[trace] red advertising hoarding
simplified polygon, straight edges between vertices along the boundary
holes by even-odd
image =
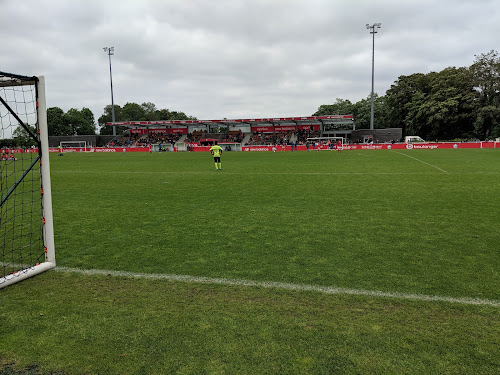
[[[389,144],[343,144],[343,150],[411,150],[426,149],[430,150],[435,149],[469,149],[492,148],[500,148],[500,142],[447,142],[445,143],[419,143],[407,144],[403,143]],[[89,147],[85,148],[81,147],[71,147],[62,149],[65,152],[92,152],[105,153],[128,152],[150,152],[150,147]],[[273,151],[273,145],[253,145],[251,146],[242,146],[242,151]],[[37,148],[33,149],[5,148],[0,150],[1,153],[9,153],[38,152]],[[192,151],[208,151],[211,146],[193,146]],[[291,151],[290,146],[285,146],[279,145],[275,147],[277,151]],[[327,149],[327,145],[322,144],[317,147],[310,146],[310,151]],[[307,149],[303,144],[296,147],[298,151],[304,151]],[[59,149],[53,147],[48,149],[51,152],[59,152]],[[177,151],[176,147],[173,151]]]

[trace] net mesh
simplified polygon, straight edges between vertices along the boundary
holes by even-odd
[[[0,185],[1,193],[0,216],[0,283],[23,272],[40,263],[45,261],[45,250],[43,238],[43,215],[40,154],[40,140],[38,134],[36,78],[18,76],[0,72]]]

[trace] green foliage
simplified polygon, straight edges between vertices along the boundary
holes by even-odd
[[[95,122],[93,113],[87,108],[83,107],[81,111],[73,108],[64,113],[62,109],[57,107],[47,108],[47,119],[49,136],[81,135],[91,135],[95,134]]]
[[[20,126],[19,126],[14,130],[13,135],[14,140],[15,138],[15,146],[22,147],[31,147],[29,146],[37,145],[37,141],[32,137],[24,127]],[[36,135],[37,132],[35,127],[30,125],[27,125],[30,130],[31,134]]]
[[[404,135],[418,135],[426,139],[436,139],[447,140],[457,138],[477,138],[484,139],[498,136],[500,132],[500,58],[497,52],[492,50],[488,53],[479,55],[470,67],[449,67],[439,72],[417,73],[407,76],[400,76],[382,97],[374,96],[375,128],[402,127]],[[333,105],[321,105],[315,115],[326,114],[353,113],[357,128],[368,128],[370,120],[370,98],[353,103],[338,98]]]
[[[61,108],[56,107],[52,107],[47,109],[47,113],[48,129],[49,136],[56,136],[73,135],[72,129],[70,125],[65,121],[64,112]]]

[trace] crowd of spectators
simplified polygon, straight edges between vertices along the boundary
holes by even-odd
[[[271,133],[253,132],[251,136],[246,145],[286,145],[291,142],[291,138],[293,134],[292,132],[282,133]]]
[[[107,143],[106,147],[133,147],[134,143],[140,138],[138,134],[133,133],[133,134],[128,135],[124,135],[117,137],[114,138],[114,139]]]
[[[239,131],[228,131],[228,133],[224,134],[220,142],[236,143],[240,143],[243,141],[244,137],[243,132],[242,134],[241,130],[237,130]]]
[[[145,147],[154,144],[170,144],[174,145],[183,135],[179,133],[171,134],[160,132],[156,133],[151,133],[142,137],[142,138],[137,141],[136,145],[140,147]]]
[[[296,132],[270,133],[258,132],[253,132],[245,145],[292,145],[306,145],[307,138],[320,137],[322,133],[318,130],[306,129],[301,129]],[[174,145],[184,135],[179,133],[171,134],[167,132],[155,132],[157,133],[139,134],[134,133],[121,136],[115,138],[106,145],[109,147],[146,147],[153,144]],[[239,130],[216,134],[219,143],[242,143],[247,134]],[[186,135],[184,141],[187,145],[200,145],[202,140],[207,137],[215,138],[214,134],[209,133],[199,130]]]
[[[198,131],[193,131],[193,133],[188,133],[185,140],[186,143],[197,143],[203,138],[204,132],[200,130]]]

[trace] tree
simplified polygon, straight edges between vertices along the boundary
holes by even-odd
[[[52,107],[47,109],[47,114],[48,132],[49,136],[57,136],[72,135],[72,129],[65,121],[64,112],[61,108],[57,107]]]
[[[15,142],[18,146],[25,147],[29,147],[33,145],[37,145],[37,144],[36,140],[31,137],[31,136],[24,127],[20,126],[18,126],[14,131],[12,135],[14,136]],[[36,135],[36,129],[35,127],[31,125],[27,125],[30,130],[32,134]]]
[[[96,132],[96,126],[94,116],[92,112],[89,108],[84,107],[81,111],[81,115],[82,115],[84,121],[81,125],[79,129],[77,129],[78,134],[83,134],[94,135]]]
[[[121,121],[147,121],[146,118],[146,112],[144,108],[140,105],[136,103],[127,103],[123,106],[122,113],[122,117]]]
[[[345,115],[353,113],[353,105],[350,100],[345,100],[337,97],[335,103],[328,105],[321,105],[318,109],[312,116],[335,115]]]
[[[98,121],[98,125],[100,128],[99,134],[104,135],[113,135],[113,128],[106,123],[112,122],[112,105],[107,105],[104,109],[104,114],[99,117]],[[118,105],[114,105],[115,119],[116,122],[122,121],[122,108]],[[123,133],[123,129],[118,128],[116,133],[120,134]]]
[[[162,119],[158,116],[159,112],[155,104],[151,103],[152,102],[148,102],[146,103],[142,103],[141,106],[143,108],[144,112],[144,120],[149,121],[157,121]]]
[[[500,58],[498,52],[491,50],[490,52],[477,56],[471,68],[475,90],[478,98],[478,106],[474,123],[475,136],[483,139],[489,137],[495,137],[499,135],[500,131]]]
[[[80,111],[76,109],[72,108],[64,115],[65,122],[71,127],[72,131],[72,135],[91,135],[95,134],[95,126],[94,117],[92,113],[88,108],[84,108]]]
[[[415,135],[408,132],[408,130],[415,131],[415,119],[408,116],[410,111],[414,114],[418,113],[415,109],[416,103],[423,104],[422,100],[429,91],[429,76],[421,73],[417,73],[409,76],[400,76],[396,82],[387,90],[385,101],[389,127],[401,127],[404,134]],[[411,125],[413,129],[406,129]],[[413,98],[417,95],[416,99]]]

